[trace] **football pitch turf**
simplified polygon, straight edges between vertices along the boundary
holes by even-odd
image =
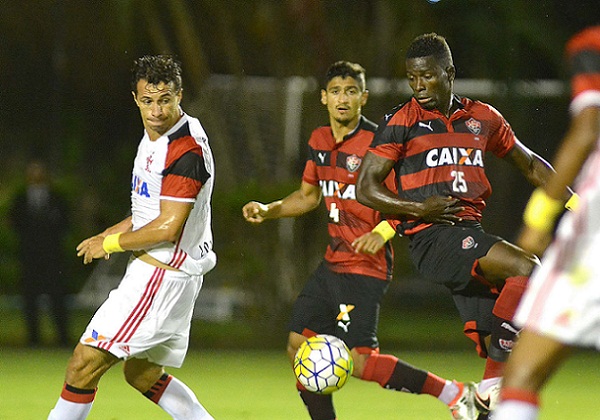
[[[283,351],[240,351],[192,350],[189,354],[182,368],[168,371],[187,383],[196,393],[203,404],[217,420],[291,420],[308,418],[294,387],[292,373]],[[0,372],[3,382],[0,388],[0,420],[28,420],[45,419],[56,400],[62,386],[65,365],[70,354],[69,350],[32,349],[0,348]],[[377,384],[365,382],[352,378],[344,388],[334,395],[339,420],[375,420],[398,419],[423,420],[449,420],[450,416],[445,406],[432,397],[411,395],[382,389]],[[584,352],[576,355],[559,371],[542,396],[543,408],[541,420],[600,419],[600,355]],[[101,382],[94,406],[88,418],[92,420],[166,419],[171,418],[125,383],[119,364],[106,374]],[[393,352],[406,361],[450,379],[478,380],[484,364],[472,351],[435,352]]]

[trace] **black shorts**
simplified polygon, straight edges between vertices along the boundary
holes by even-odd
[[[472,271],[477,260],[485,255],[494,244],[503,239],[499,237],[485,233],[479,223],[474,223],[463,222],[463,224],[454,226],[437,224],[411,236],[409,247],[412,259],[418,270],[424,278],[447,287],[452,291],[459,291],[466,288],[472,280]]]
[[[378,348],[379,344],[377,336],[380,303],[391,282],[367,276],[343,273],[337,273],[330,270],[324,261],[310,277],[294,304],[288,330],[301,334],[308,330],[316,333],[333,335],[342,338],[349,348],[360,347]]]
[[[451,291],[456,306],[466,329],[474,329],[483,334],[489,334],[491,326],[492,316],[491,312],[497,297],[497,292],[493,292],[487,284],[472,276],[478,259],[486,255],[491,247],[503,239],[497,236],[485,233],[479,223],[473,222],[464,222],[460,225],[434,225],[412,236],[409,247],[412,259],[421,275],[426,279],[445,286]]]

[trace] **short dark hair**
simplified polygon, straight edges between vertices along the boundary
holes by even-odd
[[[169,55],[146,55],[134,61],[131,73],[132,73],[131,86],[133,92],[137,92],[137,83],[141,80],[145,80],[154,85],[158,85],[161,81],[166,84],[173,82],[176,92],[180,91],[182,87],[182,73],[181,64],[173,57]]]
[[[324,81],[324,88],[326,88],[328,83],[335,77],[340,77],[342,78],[351,77],[358,81],[360,86],[361,90],[366,91],[366,70],[359,64],[346,61],[337,61],[331,65],[327,71]]]
[[[416,37],[410,44],[406,53],[406,59],[433,56],[445,66],[452,65],[453,63],[452,54],[449,45],[444,37],[435,33],[428,33]]]

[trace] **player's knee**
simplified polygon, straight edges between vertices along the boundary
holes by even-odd
[[[367,353],[363,352],[356,348],[353,348],[351,351],[354,366],[352,376],[359,378],[363,376],[364,370],[367,360],[372,352]]]
[[[78,344],[75,348],[67,366],[66,381],[69,385],[82,389],[95,388],[102,375],[119,360],[110,354],[89,346]]]

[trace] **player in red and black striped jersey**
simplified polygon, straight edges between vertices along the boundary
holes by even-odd
[[[328,228],[330,239],[323,262],[312,275],[295,302],[291,318],[288,342],[288,351],[291,361],[302,341],[316,334],[330,334],[342,338],[351,349],[355,365],[353,375],[364,380],[377,382],[385,388],[415,393],[432,395],[449,405],[454,419],[473,419],[476,412],[473,402],[474,388],[470,385],[446,380],[412,366],[391,355],[379,354],[379,346],[376,334],[380,303],[389,285],[392,272],[392,247],[386,241],[394,235],[394,229],[385,221],[381,221],[380,213],[359,203],[356,199],[355,188],[364,155],[372,141],[376,126],[361,115],[362,106],[366,104],[368,93],[365,84],[365,71],[360,65],[346,62],[336,62],[329,68],[320,100],[328,109],[330,124],[314,130],[309,141],[309,152],[300,188],[281,200],[266,204],[253,201],[243,207],[244,218],[252,223],[260,223],[267,219],[298,216],[315,209],[323,198],[329,215]],[[298,389],[312,419],[331,420],[336,418],[331,395],[317,395],[309,392],[297,383]],[[393,176],[381,181],[395,189]]]
[[[395,108],[383,118],[369,151],[365,157],[357,188],[357,197],[360,202],[386,214],[397,215],[399,222],[398,231],[410,237],[411,257],[423,277],[444,285],[450,289],[464,324],[464,331],[476,344],[479,355],[487,360],[483,379],[477,387],[482,412],[488,411],[487,394],[498,389],[505,361],[512,347],[517,331],[511,324],[514,311],[526,285],[529,275],[538,262],[537,257],[497,237],[484,232],[480,223],[485,202],[492,191],[485,172],[485,153],[489,152],[512,163],[534,186],[543,185],[553,172],[551,166],[519,141],[507,121],[491,105],[457,96],[453,91],[455,71],[450,50],[444,38],[436,34],[426,34],[416,38],[407,50],[406,61],[407,78],[413,93],[411,100]],[[380,183],[393,169],[397,175],[398,191],[391,191]]]

